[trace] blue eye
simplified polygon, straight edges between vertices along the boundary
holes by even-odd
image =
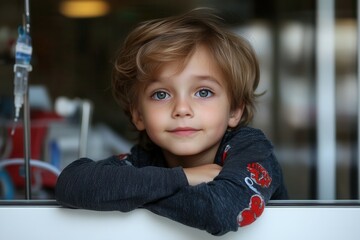
[[[207,89],[203,89],[199,90],[198,92],[196,92],[195,96],[202,98],[207,98],[213,96],[213,92]]]
[[[163,100],[169,97],[169,94],[164,91],[158,91],[154,93],[151,97],[156,100]]]

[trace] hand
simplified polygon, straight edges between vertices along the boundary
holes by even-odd
[[[197,185],[201,183],[213,181],[214,178],[218,175],[222,168],[222,167],[216,164],[208,164],[199,166],[195,167],[189,168],[184,168],[184,172],[190,185],[193,186]]]

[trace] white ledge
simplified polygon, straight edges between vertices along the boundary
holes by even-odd
[[[46,240],[108,240],[120,239],[173,240],[200,240],[223,239],[234,240],[239,239],[244,240],[265,240],[270,239],[283,240],[324,239],[328,240],[351,239],[360,239],[359,225],[360,221],[360,205],[352,206],[333,206],[329,205],[317,206],[268,206],[260,218],[254,223],[249,226],[241,228],[236,232],[230,232],[220,237],[213,236],[203,231],[189,227],[156,215],[144,209],[139,209],[128,213],[114,212],[100,212],[84,210],[66,209],[58,206],[42,205],[37,206],[17,205],[0,205],[0,239],[23,240],[27,239]]]

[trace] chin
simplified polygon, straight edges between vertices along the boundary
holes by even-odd
[[[184,148],[182,149],[168,149],[168,152],[172,154],[173,155],[178,156],[182,156],[184,157],[189,156],[193,156],[197,155],[201,153],[202,152],[194,149]]]
[[[188,157],[195,156],[199,154],[200,154],[200,152],[186,151],[185,152],[183,151],[181,152],[171,152],[172,154],[177,156],[184,157]]]

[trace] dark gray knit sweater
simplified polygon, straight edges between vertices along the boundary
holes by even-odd
[[[196,186],[190,186],[181,167],[168,168],[160,149],[145,151],[139,146],[134,146],[129,154],[111,157],[98,161],[83,158],[75,161],[64,169],[58,179],[56,189],[56,200],[63,206],[74,208],[80,208],[104,211],[115,210],[126,212],[138,208],[145,208],[155,213],[193,227],[205,230],[214,235],[222,235],[229,231],[236,231],[239,227],[248,225],[261,215],[269,199],[287,199],[287,193],[283,180],[281,169],[273,153],[273,147],[261,131],[250,127],[244,127],[237,130],[225,133],[214,162],[223,166],[221,172],[212,182],[200,184]]]

